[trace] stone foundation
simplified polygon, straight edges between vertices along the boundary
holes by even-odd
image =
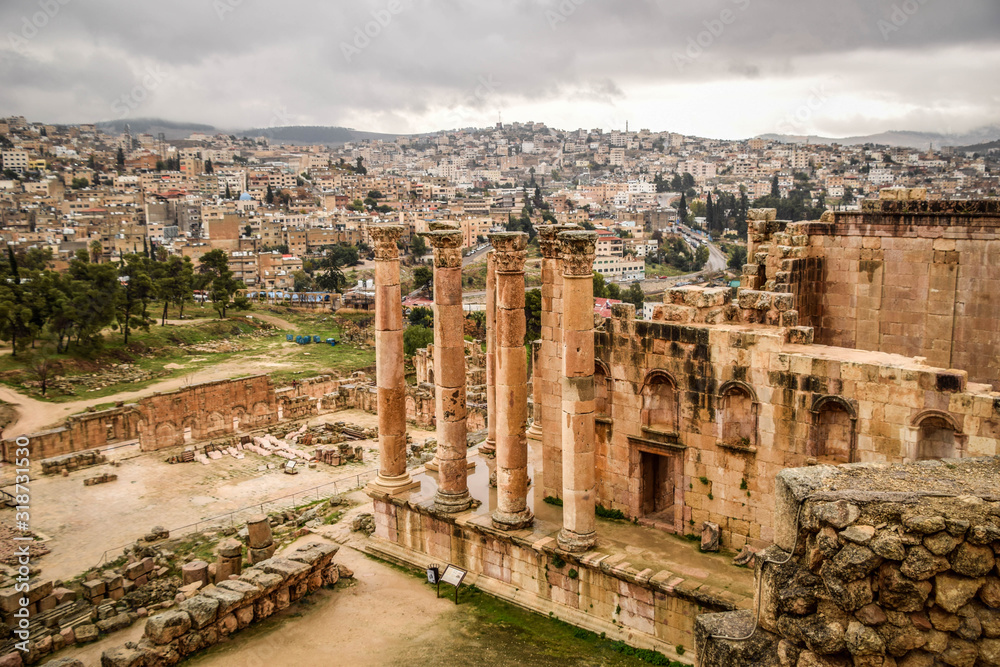
[[[432,501],[415,504],[403,497],[374,494],[375,540],[370,550],[375,555],[418,568],[449,563],[470,572],[465,584],[473,584],[485,592],[531,610],[556,617],[635,646],[656,649],[675,659],[682,659],[675,650],[678,645],[691,649],[694,645],[694,621],[696,614],[749,606],[749,600],[698,581],[686,579],[668,571],[636,568],[626,562],[626,555],[591,551],[576,556],[557,549],[556,538],[544,534],[549,527],[553,536],[560,526],[539,526],[533,531],[503,531],[492,527],[488,512],[447,515],[434,511]]]

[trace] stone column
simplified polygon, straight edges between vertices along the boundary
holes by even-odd
[[[560,497],[563,489],[562,478],[562,420],[560,396],[561,387],[562,325],[562,275],[559,245],[557,234],[563,231],[578,229],[577,225],[543,225],[537,227],[540,248],[543,256],[542,267],[541,350],[534,374],[536,393],[541,395],[542,465],[542,491],[545,496]]]
[[[467,482],[467,425],[466,376],[464,346],[464,315],[462,303],[462,231],[453,229],[442,229],[424,233],[434,250],[434,358],[437,458],[439,467],[438,488],[435,497],[435,506],[441,512],[462,512],[472,505]]]
[[[490,250],[487,254],[486,299],[486,355],[487,415],[487,438],[485,442],[479,449],[480,453],[491,457],[496,455],[496,403],[495,332],[496,287],[495,274],[495,250]]]
[[[595,366],[593,272],[597,233],[588,231],[566,231],[558,235],[562,255],[563,283],[562,423],[563,527],[557,538],[559,546],[566,551],[581,552],[589,549],[595,544],[595,403],[594,372]]]
[[[372,490],[393,495],[419,486],[419,482],[413,482],[406,468],[406,422],[402,301],[400,279],[398,241],[403,230],[399,225],[376,225],[369,228],[369,233],[374,243],[375,261],[375,333],[377,400],[380,463],[377,477],[370,485]]]
[[[541,367],[540,363],[541,359],[541,352],[542,340],[536,340],[531,343],[532,357],[532,371],[531,375],[532,393],[532,408],[531,412],[532,422],[530,427],[527,432],[527,437],[532,440],[540,440],[542,436],[542,388]]]
[[[524,272],[527,236],[524,232],[491,233],[490,240],[495,250],[496,300],[495,332],[496,370],[496,445],[498,490],[497,495],[497,507],[492,516],[493,526],[506,531],[528,527],[533,522],[533,514],[527,506],[527,493],[528,489],[526,424],[527,420],[527,361],[524,342],[526,328]]]

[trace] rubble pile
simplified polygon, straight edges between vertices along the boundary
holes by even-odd
[[[96,451],[84,451],[41,460],[41,465],[43,474],[59,474],[64,471],[71,472],[83,468],[102,464],[107,462],[106,456]]]
[[[105,651],[102,657],[102,665],[125,666],[142,664],[153,665],[175,665],[187,656],[216,644],[223,638],[264,619],[324,585],[333,585],[351,573],[333,562],[338,546],[314,543],[302,547],[282,558],[270,558],[246,569],[239,577],[205,587],[179,604],[177,608],[151,616],[146,624],[144,638],[137,644],[129,644]]]

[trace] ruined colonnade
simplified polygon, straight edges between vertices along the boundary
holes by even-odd
[[[596,234],[572,226],[552,225],[540,227],[543,256],[543,341],[535,374],[541,405],[545,493],[563,498],[563,526],[557,542],[566,551],[586,551],[595,543],[595,432],[593,274]],[[487,255],[487,365],[488,437],[480,453],[496,456],[497,503],[491,517],[494,528],[514,531],[531,526],[534,517],[529,504],[527,426],[528,416],[525,293],[525,264],[528,235],[522,232],[497,232],[489,235],[493,250]],[[434,359],[437,430],[438,489],[433,501],[438,512],[462,512],[474,505],[467,484],[466,401],[462,283],[461,232],[442,225],[425,234],[434,249]],[[407,474],[403,361],[403,325],[397,243],[402,229],[394,224],[371,227],[376,257],[376,348],[381,464],[373,490],[394,494],[417,486]]]

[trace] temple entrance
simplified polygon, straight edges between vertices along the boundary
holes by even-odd
[[[667,524],[673,525],[675,518],[675,475],[676,457],[641,451],[640,455],[641,481],[641,504],[640,509],[642,517]]]

